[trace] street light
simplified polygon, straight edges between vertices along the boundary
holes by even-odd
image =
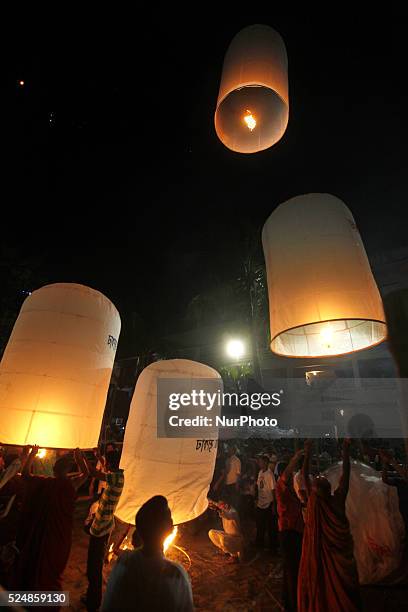
[[[245,348],[244,344],[241,340],[237,339],[232,339],[227,343],[226,347],[226,351],[229,357],[233,358],[237,360],[243,356],[245,352]]]

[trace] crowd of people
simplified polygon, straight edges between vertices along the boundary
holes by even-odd
[[[210,507],[218,511],[223,526],[223,530],[209,530],[209,539],[233,562],[249,562],[258,551],[269,551],[270,555],[280,554],[283,567],[283,600],[285,610],[304,612],[352,612],[362,609],[357,567],[353,552],[353,541],[346,513],[346,501],[349,489],[351,464],[350,459],[351,440],[345,439],[340,449],[337,445],[317,453],[312,441],[306,441],[303,448],[296,450],[277,445],[272,448],[255,454],[244,447],[238,452],[236,445],[230,445],[219,465],[219,472],[212,487]],[[400,512],[408,534],[408,472],[390,451],[371,448],[367,442],[356,440],[353,450],[354,456],[380,470],[383,482],[387,485],[397,487]],[[329,481],[322,473],[332,461],[342,460],[342,473],[339,483],[333,490]]]
[[[2,586],[19,591],[62,591],[62,576],[67,564],[71,548],[74,512],[78,491],[89,480],[104,483],[98,492],[98,499],[93,505],[90,522],[87,526],[89,537],[87,564],[88,589],[82,600],[89,611],[99,610],[102,597],[102,571],[108,540],[114,524],[114,513],[124,485],[123,470],[119,469],[120,453],[115,448],[109,448],[102,457],[98,452],[99,469],[95,468],[79,448],[72,453],[62,451],[55,454],[52,476],[36,474],[35,464],[37,459],[38,446],[22,448],[20,452],[5,456],[3,472],[0,477],[0,495],[5,502],[4,515],[0,520],[1,550],[0,562]]]
[[[193,598],[189,578],[182,566],[164,558],[163,541],[173,531],[173,522],[167,500],[159,494],[142,505],[135,518],[135,550],[122,551],[114,565],[103,598],[103,567],[115,521],[114,515],[124,484],[125,474],[119,467],[120,453],[113,443],[96,452],[94,462],[77,448],[73,453],[55,452],[51,475],[38,472],[38,446],[0,453],[0,566],[2,586],[15,590],[58,591],[62,589],[62,578],[70,554],[75,503],[80,487],[86,487],[94,497],[84,528],[89,535],[87,566],[88,587],[82,598],[83,605],[91,612],[102,611],[132,610],[136,599],[140,610],[193,610]],[[208,532],[209,540],[231,562],[244,564],[261,555],[279,556],[283,566],[283,600],[285,610],[304,612],[351,612],[361,610],[358,574],[353,552],[353,541],[346,513],[346,506],[350,477],[350,440],[346,439],[341,446],[316,452],[309,440],[300,448],[285,448],[280,443],[256,453],[251,449],[228,445],[225,456],[221,445],[216,471],[209,495],[209,517],[219,516],[220,524]],[[355,443],[353,453],[377,464],[386,485],[397,487],[402,518],[408,527],[408,472],[391,452]],[[342,459],[342,476],[334,491],[321,470],[333,459]]]

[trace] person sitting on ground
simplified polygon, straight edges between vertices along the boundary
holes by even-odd
[[[305,443],[305,454],[302,471],[308,494],[306,518],[298,580],[298,612],[359,612],[361,608],[357,568],[353,554],[353,542],[345,507],[349,487],[350,471],[349,438],[343,441],[343,472],[338,486],[332,496],[330,482],[323,476],[316,476],[310,486],[309,474],[311,442]]]
[[[163,554],[163,541],[173,532],[173,522],[167,499],[162,496],[155,496],[147,501],[139,510],[136,515],[136,530],[143,544],[141,548],[131,551],[125,551],[120,557],[113,568],[109,578],[102,605],[101,612],[123,612],[137,610],[143,612],[192,612],[194,608],[190,582],[187,574],[182,566],[165,558]]]
[[[208,533],[209,538],[214,545],[228,555],[234,560],[238,561],[242,560],[244,548],[244,539],[241,530],[239,516],[237,510],[224,501],[213,502],[209,500],[209,506],[217,510],[222,521],[223,530],[217,530],[211,529]]]

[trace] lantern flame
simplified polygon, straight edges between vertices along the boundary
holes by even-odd
[[[331,344],[333,339],[333,331],[329,324],[327,326],[322,329],[320,333],[320,335],[322,339],[322,341],[326,346],[330,347]]]
[[[46,456],[47,452],[48,451],[44,448],[40,448],[37,453],[37,457],[41,459],[42,459]]]
[[[172,533],[168,536],[165,539],[163,543],[163,552],[166,553],[168,549],[172,544],[177,534],[177,526],[174,526]]]
[[[246,124],[249,130],[251,131],[255,128],[257,123],[256,120],[252,114],[250,110],[246,110],[247,115],[244,117],[244,121]]]

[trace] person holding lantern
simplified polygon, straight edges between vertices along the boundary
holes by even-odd
[[[81,473],[74,477],[69,477],[73,458],[65,455],[57,460],[53,467],[54,477],[35,476],[31,475],[31,468],[38,451],[38,446],[33,446],[22,471],[24,486],[24,497],[16,543],[19,555],[13,580],[13,588],[24,590],[61,591],[61,578],[67,563],[71,547],[74,506],[78,490],[88,477],[89,473],[86,460],[79,448],[74,451],[74,459]]]
[[[104,462],[106,471],[98,470],[92,470],[92,476],[98,480],[106,482],[106,486],[103,490],[98,503],[94,517],[89,530],[90,536],[87,563],[87,570],[88,586],[87,593],[82,597],[82,601],[90,612],[98,610],[102,599],[102,569],[110,534],[114,526],[114,513],[122,492],[124,484],[124,475],[123,470],[119,468],[120,456],[119,452],[114,449],[105,453]]]
[[[280,476],[276,485],[276,492],[280,546],[283,558],[283,598],[286,612],[297,612],[297,593],[298,573],[302,550],[302,541],[304,525],[302,513],[302,504],[294,488],[294,473],[304,452],[302,448],[293,455],[288,464],[280,464]]]
[[[343,441],[343,473],[337,488],[332,496],[330,482],[323,476],[316,476],[310,484],[309,475],[311,441],[305,442],[305,455],[302,469],[308,497],[306,518],[298,580],[298,612],[357,612],[361,610],[361,604],[357,569],[353,553],[353,542],[347,517],[345,506],[349,488],[350,472],[350,438]]]

